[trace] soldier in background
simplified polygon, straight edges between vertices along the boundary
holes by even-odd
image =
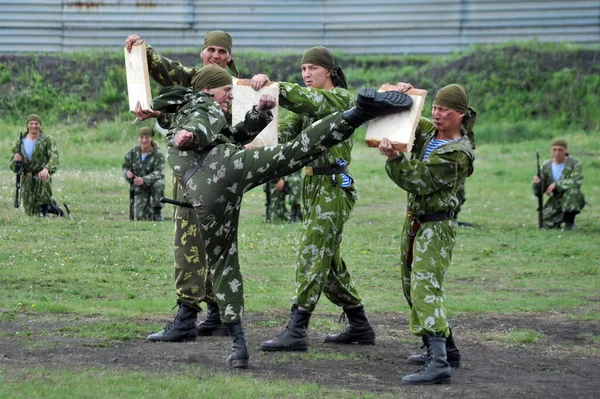
[[[65,214],[58,206],[53,198],[52,189],[52,175],[57,171],[59,164],[59,153],[55,141],[51,136],[44,133],[41,128],[41,117],[36,114],[32,114],[27,117],[26,132],[13,148],[10,168],[13,172],[17,171],[17,163],[22,162],[23,172],[21,179],[21,185],[23,204],[26,215],[46,217],[49,212],[61,217]]]
[[[554,139],[551,145],[552,158],[544,162],[541,168],[542,177],[535,175],[533,179],[533,193],[538,196],[544,193],[549,197],[543,208],[543,220],[544,228],[560,228],[561,224],[565,222],[565,231],[575,231],[575,218],[581,211],[585,205],[585,198],[581,190],[583,179],[582,164],[578,159],[568,154],[568,145],[565,139]],[[543,179],[543,187],[540,186]]]
[[[301,198],[302,172],[298,171],[290,175],[271,182],[271,213],[273,222],[297,222],[302,221],[302,214],[300,202]],[[289,210],[287,206],[289,204]]]
[[[149,127],[143,127],[138,130],[138,145],[131,149],[125,156],[123,167],[123,176],[134,188],[135,197],[134,204],[134,210],[135,220],[142,220],[163,221],[161,210],[163,206],[159,198],[164,197],[165,187],[165,176],[164,172],[165,160],[164,156],[154,141],[154,130]]]
[[[174,243],[175,289],[179,301],[191,304],[197,311],[201,311],[200,302],[204,301],[207,305],[207,314],[197,326],[197,333],[201,336],[225,336],[229,334],[227,329],[222,325],[219,314],[219,309],[215,299],[210,278],[205,281],[208,270],[204,260],[200,260],[198,254],[202,252],[202,242],[198,232],[198,224],[195,213],[189,208],[176,207],[173,216],[175,222]],[[149,73],[153,80],[162,86],[181,86],[191,88],[193,78],[203,66],[214,64],[224,68],[229,68],[229,72],[237,76],[238,72],[232,54],[232,37],[226,32],[218,30],[206,32],[203,47],[200,53],[201,66],[189,67],[160,55],[148,44],[147,49],[147,58]],[[169,129],[173,115],[165,112],[155,111],[146,114],[139,107],[136,113],[138,119],[143,120],[152,117],[157,118],[159,125],[165,129]],[[175,200],[183,201],[183,187],[178,179],[174,175],[173,180],[172,196]],[[135,43],[144,39],[134,33],[126,39],[125,46],[129,51]],[[171,340],[171,336],[165,335],[162,340]],[[231,115],[227,112],[228,121],[231,122]],[[203,261],[203,270],[197,270]]]

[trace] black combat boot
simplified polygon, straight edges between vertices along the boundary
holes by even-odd
[[[226,361],[228,365],[233,368],[242,368],[244,369],[248,367],[249,359],[249,354],[246,339],[241,321],[225,324],[232,338],[232,343],[231,354]]]
[[[230,336],[229,331],[226,325],[221,322],[219,308],[217,304],[212,302],[207,302],[207,313],[203,320],[197,325],[197,336]]]
[[[576,229],[575,223],[574,222],[576,214],[575,212],[564,212],[563,217],[563,219],[565,223],[565,231],[572,231]]]
[[[162,331],[149,335],[146,339],[150,341],[175,342],[194,341],[197,335],[196,330],[197,310],[184,303],[180,303],[178,311],[173,321],[168,323]]]
[[[297,305],[293,305],[292,312],[290,320],[283,333],[273,339],[262,342],[259,348],[264,351],[308,351],[308,344],[307,331],[311,313],[305,310],[298,309]]]
[[[349,110],[343,112],[343,119],[349,124],[354,127],[358,127],[368,121],[377,117],[400,112],[404,110],[408,110],[412,105],[412,98],[403,92],[397,91],[378,92],[371,88],[361,88],[358,93],[356,106]]]
[[[375,333],[366,315],[363,303],[353,306],[347,306],[343,308],[344,312],[347,317],[349,325],[344,332],[337,334],[328,334],[323,341],[326,343],[349,344],[356,343],[360,345],[375,345]]]
[[[460,368],[460,363],[461,357],[460,352],[455,343],[453,337],[451,328],[450,330],[450,335],[446,339],[446,348],[447,360],[451,367],[456,368]],[[407,358],[407,362],[411,364],[424,365],[427,359],[427,352],[422,354],[412,355]],[[427,348],[428,346],[428,336],[422,336],[423,343],[422,347]]]
[[[294,223],[297,222],[302,221],[302,216],[301,205],[298,203],[293,203],[291,207],[291,213],[290,222]]]
[[[165,220],[164,219],[161,213],[161,208],[158,208],[157,210],[156,208],[152,217],[152,220],[155,221],[161,222]]]
[[[416,372],[408,375],[402,379],[402,384],[411,385],[451,384],[451,368],[447,361],[446,350],[446,338],[442,337],[428,336],[427,359],[424,366]]]

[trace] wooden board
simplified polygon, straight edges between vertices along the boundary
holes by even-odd
[[[127,85],[129,104],[129,110],[134,112],[137,102],[139,101],[143,111],[151,111],[150,104],[152,99],[147,61],[145,41],[139,44],[135,44],[132,48],[130,53],[124,48]]]
[[[250,85],[250,79],[233,79],[233,86],[232,117],[232,123],[234,125],[244,120],[247,112],[252,109],[252,106],[257,104],[262,94],[271,94],[278,102],[279,94],[279,87],[277,82],[265,87],[256,92]],[[273,115],[273,119],[247,147],[255,147],[269,145],[274,145],[278,144],[278,107],[276,106],[271,111]]]
[[[367,146],[372,147],[378,147],[382,138],[387,138],[391,143],[394,149],[401,152],[410,152],[414,141],[414,137],[424,105],[427,92],[428,91],[414,88],[405,93],[412,97],[413,102],[410,111],[385,116],[374,119],[368,123],[365,139]],[[383,84],[378,91],[398,90],[395,85]]]

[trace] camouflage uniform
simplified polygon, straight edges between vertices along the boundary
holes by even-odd
[[[174,233],[174,253],[175,287],[178,302],[185,302],[200,312],[200,301],[216,302],[208,274],[208,267],[206,263],[202,240],[198,230],[198,223],[196,214],[192,209],[179,207],[174,208],[173,218],[175,222]],[[202,67],[189,68],[156,53],[152,46],[147,46],[147,59],[150,76],[158,83],[163,86],[175,86],[192,87],[192,78]],[[174,174],[172,182],[172,192],[173,198],[180,201],[184,201],[184,189],[179,179]],[[158,120],[160,126],[166,129],[170,128],[173,115],[168,113],[162,113]]]
[[[445,144],[434,150],[427,159],[422,159],[429,143],[436,133],[433,123],[425,118],[421,119],[409,159],[402,156],[386,162],[386,170],[389,176],[394,182],[408,193],[408,211],[415,213],[452,212],[458,205],[457,191],[468,176],[472,174],[474,155],[472,145],[465,134],[462,139]],[[401,268],[403,292],[411,308],[410,319],[410,330],[414,335],[446,336],[450,333],[445,310],[445,297],[443,285],[445,274],[450,263],[456,235],[457,224],[454,219],[421,223],[414,240],[412,265],[407,267],[408,235],[411,229],[411,221],[408,217],[403,225],[401,252]]]
[[[559,227],[563,221],[563,215],[570,212],[576,214],[580,213],[585,204],[585,199],[584,195],[581,191],[581,187],[583,180],[582,166],[580,161],[576,158],[572,156],[568,156],[565,161],[565,165],[559,180],[555,182],[552,173],[552,159],[544,161],[541,170],[544,186],[542,192],[552,183],[556,183],[555,189],[544,205],[543,210],[544,227],[549,228]],[[534,193],[539,192],[539,184],[533,184]]]
[[[141,186],[133,186],[135,194],[134,209],[135,220],[152,220],[153,216],[161,213],[162,205],[159,198],[164,197],[165,187],[165,178],[164,171],[165,159],[163,154],[153,141],[152,143],[153,149],[146,156],[143,162],[140,146],[136,146],[127,153],[124,160],[123,169],[123,176],[129,182],[126,175],[127,171],[132,171],[136,177],[141,177],[145,183]]]
[[[357,194],[352,178],[349,187],[342,187],[342,175],[318,175],[310,176],[305,173],[302,190],[303,212],[303,230],[300,238],[296,264],[296,295],[293,302],[313,312],[323,291],[330,301],[339,306],[350,306],[360,304],[362,300],[347,269],[340,252],[344,224],[348,219],[357,199]],[[296,84],[280,82],[279,105],[291,111],[279,126],[279,142],[287,142],[299,136],[303,128],[320,119],[335,112],[351,108],[355,103],[355,99],[348,90],[338,87],[331,90],[304,88]],[[347,164],[351,162],[352,139],[348,138],[326,151],[308,166],[315,167],[325,167],[338,166],[338,160],[342,160]]]
[[[185,199],[195,207],[213,280],[213,285],[222,320],[226,323],[235,323],[241,320],[244,308],[242,277],[238,260],[237,231],[243,193],[271,179],[284,176],[299,170],[303,166],[317,158],[325,149],[324,145],[332,145],[348,138],[354,129],[342,120],[341,112],[322,120],[305,130],[292,141],[285,144],[242,150],[241,145],[251,141],[260,130],[257,126],[265,126],[273,119],[269,114],[251,110],[244,121],[230,130],[220,106],[204,93],[196,93],[189,90],[178,103],[169,92],[163,93],[168,103],[182,105],[175,117],[170,134],[182,129],[195,132],[195,144],[187,151],[169,150],[168,161],[173,167],[174,174],[179,178],[187,177]],[[201,158],[195,151],[205,156],[200,168],[195,168]],[[198,170],[185,176],[191,167]]]
[[[41,205],[55,203],[52,197],[52,175],[57,171],[59,164],[59,153],[54,139],[50,136],[40,131],[40,135],[36,141],[31,160],[26,157],[22,145],[19,153],[20,143],[18,141],[12,150],[12,155],[20,153],[23,157],[23,169],[24,173],[21,179],[21,188],[23,204],[24,209],[27,215],[34,216],[39,216],[41,211]],[[50,176],[48,180],[44,182],[37,175],[43,168],[47,168]],[[10,169],[14,172],[16,171],[16,163],[11,157]],[[26,135],[22,135],[24,140]]]
[[[291,207],[297,204],[300,205],[301,195],[301,181],[302,183],[301,170],[283,178],[285,184],[284,191],[277,191],[274,187],[278,180],[271,181],[271,204],[272,222],[290,222],[290,209],[288,209],[287,204]]]

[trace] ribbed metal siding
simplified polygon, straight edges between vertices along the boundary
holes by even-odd
[[[300,51],[315,45],[325,45],[335,50],[350,53],[416,53],[441,54],[464,49],[472,44],[505,42],[512,40],[568,41],[583,44],[600,44],[600,0],[581,1],[455,0],[421,1],[397,0],[370,1],[360,0],[316,0],[262,1],[234,0],[206,1],[194,0],[150,1],[116,0],[92,1],[37,0],[0,1],[0,52],[66,52],[90,48],[119,48],[130,33],[138,33],[161,51],[198,49],[207,30],[224,29],[232,34],[236,51],[249,50],[270,52],[281,51]]]

